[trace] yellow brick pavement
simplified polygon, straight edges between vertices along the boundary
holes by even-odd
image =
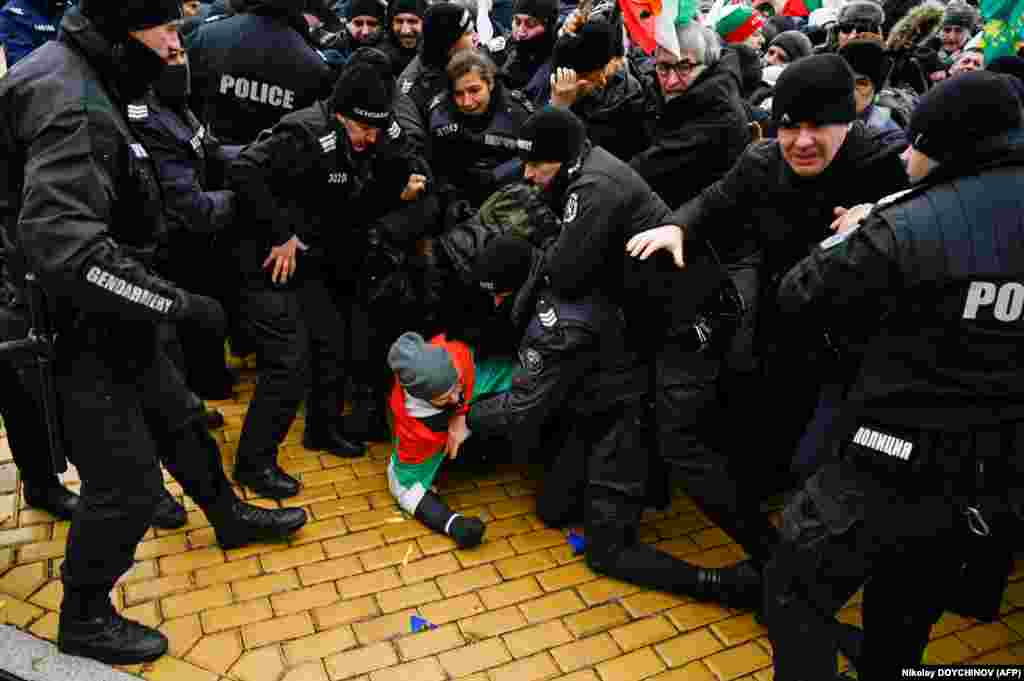
[[[115,606],[162,630],[171,639],[171,654],[152,664],[125,669],[148,680],[201,681],[429,681],[461,678],[470,681],[623,681],[693,679],[721,681],[770,679],[771,652],[763,629],[751,615],[643,589],[595,574],[568,548],[565,533],[545,528],[535,515],[536,473],[526,465],[504,465],[481,475],[458,473],[442,478],[439,489],[456,509],[481,514],[488,523],[487,542],[475,550],[459,551],[449,539],[435,535],[397,509],[386,490],[387,445],[376,443],[362,459],[341,459],[301,448],[302,418],[297,420],[281,453],[282,466],[304,481],[303,493],[283,504],[307,508],[311,523],[289,542],[223,551],[216,546],[207,520],[187,498],[189,525],[178,531],[148,533],[140,546],[135,567],[115,586]],[[62,591],[58,575],[68,525],[25,506],[6,438],[0,437],[0,621],[53,641]],[[1003,621],[986,624],[948,614],[936,625],[925,659],[936,664],[969,661],[1024,664],[1024,561],[1006,594]],[[705,566],[724,564],[741,555],[737,546],[702,516],[687,497],[678,497],[666,512],[646,514],[641,538]],[[242,420],[254,387],[248,372],[233,400],[210,404],[224,412],[227,424],[217,435],[230,472]],[[839,614],[842,621],[860,623],[858,597]],[[426,618],[439,628],[413,634],[410,615]],[[74,490],[79,484],[72,468],[64,481]],[[181,497],[181,488],[167,476],[168,490]],[[272,508],[278,502],[254,500]]]

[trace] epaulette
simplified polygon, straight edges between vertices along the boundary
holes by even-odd
[[[401,134],[402,130],[397,120],[393,120],[387,130],[388,137],[392,139],[397,139]]]
[[[132,121],[147,120],[149,116],[149,110],[147,104],[143,103],[139,104],[127,104],[127,118]]]

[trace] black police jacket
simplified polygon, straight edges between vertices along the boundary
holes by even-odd
[[[741,77],[738,57],[734,50],[723,50],[720,61],[708,69],[681,95],[661,105],[658,115],[648,126],[652,145],[632,158],[630,164],[671,207],[678,207],[728,172],[750,141],[747,112],[740,94]]]
[[[522,179],[522,165],[519,159],[518,139],[521,126],[533,111],[532,105],[520,94],[496,84],[493,91],[490,110],[482,116],[472,117],[460,114],[448,95],[437,101],[430,115],[431,167],[439,183],[452,185],[458,199],[468,200],[473,206],[480,206],[500,185]]]
[[[563,228],[557,240],[548,250],[545,257],[545,267],[552,294],[570,300],[598,291],[621,303],[623,269],[626,257],[625,244],[632,235],[670,222],[670,210],[633,169],[599,146],[587,149],[575,163],[563,165],[548,192],[554,212],[562,218]]]
[[[353,152],[345,129],[336,118],[328,102],[318,102],[311,106],[284,117],[279,123],[242,151],[229,169],[230,182],[238,196],[242,220],[247,227],[243,238],[259,246],[258,251],[265,256],[271,246],[282,244],[295,235],[311,249],[307,255],[321,254],[331,249],[336,257],[350,259],[362,254],[362,248],[345,248],[354,244],[361,246],[366,224],[382,212],[382,204],[394,206],[410,174],[417,167],[412,156],[407,154],[401,129],[394,120],[382,130],[375,148],[359,155]],[[262,259],[257,255],[243,270],[258,266]]]
[[[443,66],[429,65],[423,62],[422,55],[417,55],[406,67],[398,78],[394,109],[397,120],[409,138],[414,152],[425,157],[428,156],[430,111],[432,102],[447,90],[447,77]]]
[[[305,36],[305,25],[297,26],[292,15],[263,0],[247,0],[240,14],[212,18],[195,32],[188,47],[193,89],[191,107],[218,138],[228,144],[246,144],[254,140],[262,130],[270,128],[286,114],[298,111],[330,95],[336,78],[322,56],[310,46]]]
[[[861,414],[884,423],[940,430],[1024,420],[1024,224],[1021,220],[1019,193],[1024,179],[1024,146],[1001,140],[977,162],[957,167],[939,166],[919,187],[881,201],[858,230],[825,241],[786,275],[779,291],[779,304],[786,312],[810,314],[826,321],[843,315],[873,333],[849,398]]]
[[[107,315],[114,328],[127,321],[178,321],[188,316],[188,293],[152,273],[146,264],[166,232],[160,189],[153,160],[128,125],[125,102],[117,90],[118,74],[132,66],[119,63],[111,45],[75,7],[64,14],[61,37],[44,45],[20,62],[0,82],[0,211],[10,236],[59,308],[54,321],[61,327],[86,314]]]
[[[156,163],[171,238],[180,233],[214,234],[228,228],[233,222],[235,211],[234,191],[214,188],[212,182],[224,176],[224,156],[219,143],[185,106],[174,107],[162,101],[152,91],[143,98],[127,105],[127,114],[130,126]]]

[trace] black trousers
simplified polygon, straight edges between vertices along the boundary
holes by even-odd
[[[307,409],[307,427],[315,426],[318,420],[335,417],[339,413],[345,378],[344,350],[346,302],[324,277],[307,271],[291,288],[277,288],[256,284],[243,289],[240,294],[240,325],[247,342],[255,348],[260,373],[256,389],[244,422],[238,449],[238,467],[248,469],[264,469],[276,461],[277,450],[294,420],[298,407],[309,387],[310,393]]]
[[[230,490],[216,444],[205,430],[200,400],[186,388],[183,376],[166,355],[156,329],[153,325],[115,323],[108,319],[83,324],[61,335],[58,348],[57,377],[68,457],[77,468],[82,482],[80,507],[71,523],[63,572],[66,589],[108,589],[132,565],[136,546],[149,526],[163,481],[160,466],[161,459],[188,495],[204,509]]]
[[[0,410],[9,439],[14,461],[20,472],[23,484],[39,488],[60,484],[52,468],[47,427],[40,403],[40,387],[37,376],[32,367],[31,358],[20,356],[0,359]],[[24,338],[29,328],[23,316],[8,308],[0,308],[0,342]]]

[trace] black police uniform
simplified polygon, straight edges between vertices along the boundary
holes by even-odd
[[[307,29],[303,15],[286,0],[244,0],[234,16],[212,17],[195,32],[187,48],[193,75],[192,107],[215,135],[226,144],[246,144],[254,141],[260,132],[271,127],[286,114],[298,111],[329,95],[335,80],[334,72],[306,40]]]
[[[206,431],[199,402],[163,352],[157,336],[160,324],[192,319],[217,327],[224,317],[212,300],[188,293],[152,273],[148,264],[165,231],[161,193],[152,159],[129,128],[121,96],[138,97],[151,79],[139,54],[120,59],[110,43],[76,7],[65,13],[60,37],[35,51],[0,81],[0,99],[7,123],[0,131],[6,165],[2,212],[30,268],[39,276],[51,302],[58,339],[56,372],[69,457],[83,480],[80,508],[72,521],[62,573],[66,590],[61,617],[81,618],[110,615],[109,589],[132,564],[136,545],[147,530],[163,486],[160,459],[211,520],[223,545],[238,503],[222,470],[218,447]]]
[[[498,83],[493,87],[490,110],[479,116],[468,116],[460,113],[448,95],[438,95],[431,110],[430,121],[431,149],[431,165],[439,184],[452,186],[456,198],[469,201],[472,206],[478,207],[503,184],[520,180],[522,176],[522,165],[517,144],[521,126],[533,111],[533,106],[519,93],[507,90]]]
[[[223,274],[234,264],[218,235],[233,225],[235,214],[234,191],[215,188],[223,186],[225,151],[185,105],[183,91],[180,100],[160,97],[152,90],[143,98],[129,104],[127,110],[129,124],[154,161],[162,191],[169,232],[166,247],[158,256],[156,266],[164,276],[189,290],[214,298],[229,306],[233,278]],[[184,369],[189,386],[201,396],[213,399],[229,398],[231,381],[225,366],[223,336],[211,334],[195,324],[180,324],[177,330],[184,355]]]
[[[242,237],[238,246],[239,260],[243,265],[242,321],[246,333],[256,343],[261,376],[242,431],[238,452],[239,470],[256,471],[271,466],[310,380],[312,387],[307,413],[307,432],[313,432],[338,418],[345,377],[344,354],[344,320],[365,249],[367,225],[388,205],[394,205],[411,171],[400,126],[392,119],[384,128],[374,151],[357,155],[351,148],[347,132],[335,116],[330,102],[319,102],[287,117],[243,151],[232,165],[231,175],[242,205],[242,219],[258,227]],[[294,281],[276,287],[261,266],[272,246],[283,244],[294,235],[309,249],[299,253]]]
[[[429,134],[430,112],[432,103],[438,95],[442,95],[448,87],[448,80],[444,65],[426,64],[423,59],[423,54],[414,57],[398,77],[395,104],[395,116],[410,140],[416,153],[427,156],[430,141]]]
[[[766,571],[765,613],[773,645],[776,679],[826,679],[834,676],[835,646],[816,624],[832,616],[867,579],[863,602],[865,638],[858,672],[865,678],[898,678],[900,666],[919,665],[932,626],[945,608],[987,619],[996,617],[1010,566],[1011,540],[1019,534],[1009,523],[1011,507],[1019,512],[1024,434],[1024,237],[1018,197],[1024,170],[1024,149],[1003,137],[978,144],[989,148],[975,163],[941,165],[918,187],[881,201],[857,231],[826,240],[784,278],[778,295],[781,309],[826,320],[842,316],[873,331],[846,405],[852,426],[839,438],[842,458],[818,471],[785,510],[783,529],[786,541]]]

